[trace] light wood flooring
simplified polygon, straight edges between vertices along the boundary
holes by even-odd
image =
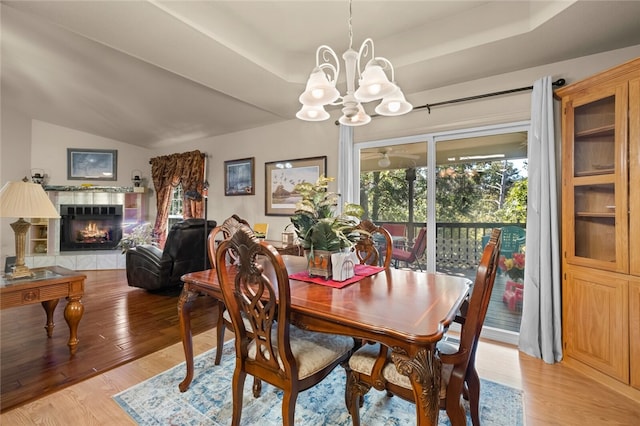
[[[477,356],[477,364],[481,377],[524,390],[525,425],[638,425],[640,417],[640,403],[617,393],[562,363],[550,365],[521,353],[511,346],[488,341],[481,341]],[[184,361],[184,352],[179,342],[156,352],[94,376],[88,379],[0,414],[0,425],[124,425],[135,424],[112,399],[113,395]],[[194,337],[194,352],[198,354],[215,347],[215,329],[211,328]]]
[[[562,364],[549,365],[519,352],[511,347],[487,341],[480,343],[477,362],[480,374],[484,378],[524,390],[525,425],[636,425],[640,416],[640,403],[620,395]],[[31,425],[36,424],[59,425],[122,425],[135,424],[118,406],[112,399],[113,395],[184,361],[184,356],[181,344],[176,344],[167,348],[7,412],[0,416],[0,423],[4,425]],[[214,347],[215,331],[209,330],[194,337],[194,348],[196,355]]]

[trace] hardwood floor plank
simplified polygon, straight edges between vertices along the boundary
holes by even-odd
[[[104,271],[86,271],[85,294],[82,300],[85,310],[78,329],[79,346],[76,356],[70,359],[67,344],[69,332],[63,314],[66,301],[61,300],[54,314],[55,327],[52,338],[47,338],[44,326],[46,319],[43,308],[38,304],[3,310],[0,317],[1,329],[1,410],[4,411],[27,401],[37,398],[161,349],[180,341],[179,322],[177,314],[177,302],[180,288],[162,293],[150,293],[145,290],[127,286],[125,270]],[[216,305],[210,297],[202,297],[195,301],[192,322],[194,334],[215,327]]]
[[[548,425],[634,425],[640,417],[640,403],[615,392],[562,363],[550,365],[519,352],[513,346],[482,340],[478,348],[477,365],[481,377],[524,390],[525,425],[529,426]],[[45,424],[51,425],[88,424],[100,425],[104,424],[131,425],[135,424],[129,417],[112,399],[113,395],[185,361],[181,343],[176,343],[151,354],[101,373],[81,382],[41,397],[0,414],[0,425],[22,425]],[[26,358],[45,358],[42,351],[48,347],[53,352],[57,349],[41,342],[45,331],[37,327],[16,335],[25,334],[24,340],[34,345],[29,351],[41,351],[34,354],[24,352]],[[215,347],[215,329],[209,328],[194,337],[194,351],[196,355]],[[119,336],[108,327],[102,330],[98,327],[95,332],[95,340],[102,333],[120,344],[132,337],[128,336]],[[206,315],[211,315],[209,306],[205,302],[203,309],[194,308],[193,315],[203,315],[197,310],[206,311]],[[3,375],[2,381],[4,393],[5,376],[5,362],[3,349],[2,367]],[[125,324],[120,324],[120,332],[124,334],[129,327]],[[59,333],[63,335],[63,354],[66,350],[66,333]],[[101,320],[94,324],[109,323],[106,316]],[[89,336],[80,342],[82,348]],[[36,334],[38,338],[29,337],[29,333]],[[21,359],[13,353],[12,359]],[[112,312],[118,311],[114,305]],[[5,333],[3,329],[3,347]],[[227,332],[227,338],[233,337]]]

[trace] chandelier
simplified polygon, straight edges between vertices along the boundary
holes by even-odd
[[[370,101],[382,100],[375,109],[376,114],[387,116],[395,116],[405,114],[412,110],[413,106],[405,100],[404,94],[394,81],[394,70],[390,61],[385,58],[375,56],[373,42],[369,37],[363,42],[358,52],[352,49],[353,38],[352,21],[352,9],[350,0],[349,5],[349,48],[342,56],[345,62],[345,66],[347,89],[346,95],[341,96],[340,92],[336,89],[336,83],[340,73],[340,63],[336,54],[329,46],[321,45],[316,52],[316,65],[308,79],[305,91],[298,98],[303,107],[297,112],[296,117],[302,120],[311,121],[320,121],[328,119],[330,115],[325,111],[324,106],[329,105],[342,105],[342,116],[338,119],[339,123],[349,126],[360,126],[371,122],[371,117],[366,113],[362,104]],[[362,71],[361,64],[368,58],[370,58]],[[356,71],[358,79],[358,88],[355,87]],[[387,77],[387,71],[390,75],[391,79]]]

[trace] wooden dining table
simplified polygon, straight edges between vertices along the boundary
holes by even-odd
[[[342,288],[335,288],[319,284],[290,279],[291,297],[291,323],[298,327],[314,331],[339,334],[382,343],[392,349],[392,359],[400,373],[408,376],[413,386],[416,404],[417,425],[436,425],[438,420],[441,363],[436,351],[436,343],[442,338],[468,294],[471,281],[463,277],[390,268]],[[178,304],[181,332],[186,361],[186,377],[179,385],[180,391],[186,391],[193,378],[194,368],[190,314],[193,300],[203,293],[223,301],[215,269],[187,273],[182,278],[184,285]],[[290,275],[302,271],[307,267],[305,257],[284,255],[283,259]]]

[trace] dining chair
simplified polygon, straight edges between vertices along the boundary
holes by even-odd
[[[282,413],[282,425],[293,425],[296,400],[299,393],[319,383],[340,364],[346,362],[355,343],[352,337],[306,331],[291,325],[291,296],[287,269],[281,256],[273,246],[256,238],[249,227],[242,225],[234,235],[220,244],[216,252],[217,274],[223,297],[232,321],[235,337],[236,363],[232,381],[233,408],[231,425],[239,425],[242,411],[244,382],[247,374],[283,390]],[[249,333],[246,326],[247,321],[254,332]],[[237,259],[237,263],[229,262],[230,257]]]
[[[377,266],[382,262],[383,268],[389,268],[392,259],[391,255],[392,251],[392,239],[390,233],[382,226],[378,226],[369,220],[362,220],[356,228],[356,231],[361,230],[367,232],[361,234],[354,247],[354,252],[360,264],[374,265]],[[383,250],[383,254],[381,256],[379,248]]]
[[[207,251],[211,266],[214,270],[216,267],[216,262],[215,255],[216,249],[220,242],[229,238],[239,229],[240,225],[250,226],[247,221],[234,214],[223,222],[223,224],[212,229],[208,237],[207,244]],[[218,308],[218,314],[216,322],[216,350],[215,365],[219,365],[221,360],[222,350],[224,343],[225,328],[232,329],[231,319],[223,302],[218,300],[217,304]]]
[[[394,242],[394,247],[399,248],[405,248],[407,240],[407,224],[389,223],[382,225],[387,229],[391,235]]]
[[[463,397],[469,399],[472,422],[475,426],[479,426],[479,409],[480,379],[475,367],[475,357],[477,346],[489,303],[498,264],[498,257],[500,249],[500,229],[495,228],[492,232],[490,240],[483,252],[482,258],[477,270],[475,279],[467,307],[458,319],[462,324],[459,346],[455,346],[447,342],[438,342],[437,349],[442,364],[440,374],[440,408],[445,410],[453,426],[466,425],[466,417],[461,401]],[[366,394],[373,387],[411,402],[415,402],[413,388],[408,377],[399,373],[391,358],[389,348],[380,344],[367,344],[358,349],[350,358],[346,367],[347,377],[345,398],[354,426],[360,425],[359,410]]]
[[[423,270],[421,262],[421,259],[426,249],[426,227],[420,228],[420,230],[411,249],[396,248],[394,247],[392,251],[392,260],[395,261],[394,265],[397,269],[400,262],[404,262],[408,268],[411,263],[416,263],[421,271]]]

